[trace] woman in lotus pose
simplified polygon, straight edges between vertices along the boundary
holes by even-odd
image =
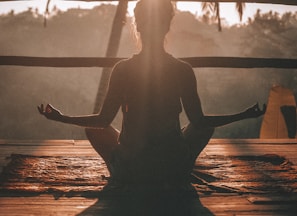
[[[105,161],[113,180],[122,184],[149,184],[167,186],[175,186],[189,184],[189,177],[196,159],[207,144],[213,133],[214,128],[237,121],[261,116],[265,111],[265,106],[262,111],[257,104],[237,114],[220,116],[205,116],[202,111],[200,100],[197,91],[197,84],[193,70],[190,65],[173,57],[164,50],[164,39],[170,28],[170,24],[174,14],[174,8],[169,0],[140,0],[135,7],[135,18],[137,30],[141,38],[142,48],[140,53],[118,63],[113,69],[107,94],[101,111],[97,114],[85,116],[68,116],[63,114],[51,105],[44,106],[40,105],[38,109],[40,113],[49,119],[65,123],[77,125],[89,128],[100,128],[97,140],[90,140],[94,148]],[[122,127],[120,134],[110,126],[120,107],[123,113]],[[183,108],[189,120],[189,124],[181,130],[179,116]]]

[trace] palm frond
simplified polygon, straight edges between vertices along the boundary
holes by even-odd
[[[215,12],[214,2],[203,2],[201,3],[202,9],[202,11],[206,12],[209,11],[213,13]]]
[[[213,6],[215,13],[215,15],[217,19],[220,18],[220,11],[219,2],[215,2],[214,4],[214,8]]]
[[[210,12],[215,15],[215,17],[218,21],[218,31],[222,31],[221,23],[220,12],[219,2],[202,2],[201,5],[202,11],[206,12]]]
[[[240,1],[239,1],[237,2],[236,3],[236,9],[238,13],[240,20],[241,21],[242,21],[243,13],[245,7],[245,3]]]

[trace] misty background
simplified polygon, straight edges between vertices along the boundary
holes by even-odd
[[[73,115],[91,114],[93,110],[102,68],[56,68],[38,67],[0,66],[0,139],[86,139],[84,129],[76,126],[64,124],[47,120],[38,113],[36,105],[50,103],[66,114]],[[223,31],[219,32],[212,16],[208,14],[198,17],[188,12],[177,12],[166,41],[166,49],[176,57],[211,56],[297,58],[297,13],[288,13],[281,15],[274,12],[263,13],[259,10],[247,24],[234,26],[223,26]],[[30,8],[26,11],[18,14],[11,13],[0,16],[0,55],[32,56],[49,57],[103,57],[107,48],[107,44],[116,6],[112,5],[101,5],[91,9],[73,9],[63,12],[54,7],[48,19],[46,29],[44,25],[44,18],[37,10]],[[195,72],[197,79],[198,89],[205,114],[230,114],[241,111],[257,102],[261,105],[267,102],[270,88],[276,84],[292,89],[296,98],[297,92],[297,69],[258,69],[196,68]],[[245,120],[216,129],[214,138],[258,138],[262,118]],[[138,44],[132,27],[133,19],[129,16],[122,33],[121,42],[118,57],[129,57],[138,51]],[[120,112],[112,124],[120,129],[121,119]],[[183,113],[180,120],[186,125],[187,119]]]

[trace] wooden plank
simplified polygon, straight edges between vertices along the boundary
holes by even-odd
[[[250,155],[273,154],[286,155],[290,158],[296,158],[297,148],[296,140],[292,140],[288,139],[278,141],[276,140],[235,140],[213,139],[205,149],[202,154],[211,155]],[[16,154],[48,155],[62,156],[73,155],[81,155],[96,156],[97,154],[93,149],[90,144],[88,140],[74,141],[66,141],[62,140],[60,145],[59,140],[47,141],[35,141],[18,141],[3,141],[2,139],[2,144],[0,144],[0,155],[3,159],[13,153]]]
[[[18,140],[4,139],[0,139],[0,148],[2,144],[3,145],[19,145],[17,146],[24,145],[26,146],[31,145],[35,146],[44,145],[59,145],[57,146],[66,145],[74,145],[75,143],[75,141],[73,140]]]
[[[39,195],[41,196],[23,197],[0,197],[0,206],[2,207],[5,205],[11,205],[9,206],[16,205],[41,205],[46,203],[49,205],[78,205],[88,206],[94,204],[94,203],[99,200],[96,198],[92,198],[74,197],[69,198],[63,197],[58,198],[60,199],[56,199],[52,196],[48,195]]]
[[[73,215],[99,213],[103,212],[106,207],[99,199],[88,199],[81,197],[61,197],[57,199],[49,195],[43,195],[34,197],[0,197],[0,215],[6,216],[19,215]],[[205,195],[200,194],[200,200],[204,207],[208,208],[212,215],[244,215],[255,216],[276,215],[280,216],[285,215],[295,215],[296,211],[296,204],[294,196],[290,201],[287,196],[274,197],[269,194],[266,196],[252,196],[233,194],[215,194]],[[293,158],[295,164],[297,164],[297,141],[294,139],[267,139],[263,140],[257,139],[242,139],[238,140],[222,139],[212,139],[206,148],[203,153],[214,155],[232,155],[236,156],[245,155],[258,155],[268,153],[275,153],[279,155],[283,155],[287,158]],[[16,140],[12,141],[6,140],[2,140],[0,146],[0,169],[8,161],[4,158],[12,153],[31,154],[53,156],[58,155],[65,156],[69,155],[78,156],[97,155],[87,140],[58,140],[36,141]],[[103,213],[98,215],[104,216]]]
[[[238,144],[236,143],[241,144],[276,144],[280,145],[287,144],[297,144],[297,139],[210,139],[210,140],[209,144]]]
[[[291,155],[297,153],[297,144],[295,139],[273,140],[245,139],[239,140],[217,139],[212,139],[206,148],[205,147],[204,153],[210,155],[252,155],[269,154],[274,153],[282,155],[287,154]],[[18,154],[19,153],[25,154],[44,155],[74,155],[85,155],[83,154],[92,155],[96,155],[96,153],[90,145],[89,141],[85,140],[74,141],[70,140],[69,141],[65,140],[39,141],[30,141],[22,140],[18,141],[2,140],[0,146],[1,149],[0,154],[2,157],[10,155],[12,153]]]
[[[75,198],[61,198],[57,200],[50,196],[43,196],[39,197],[16,197],[0,198],[0,202],[1,210],[0,215],[24,215],[37,213],[42,211],[42,215],[47,215],[51,214],[58,215],[66,214],[69,215],[73,215],[81,213],[89,207],[93,206],[94,210],[99,210],[104,207],[98,203],[98,199]],[[205,196],[200,198],[201,203],[207,208],[215,215],[231,214],[236,215],[264,215],[273,212],[278,213],[278,215],[282,215],[282,213],[290,213],[292,207],[285,205],[254,205],[249,202],[246,197],[225,195],[223,196]]]
[[[200,197],[201,202],[204,206],[212,211],[216,215],[226,214],[231,215],[294,215],[296,210],[295,203],[292,203],[292,205],[286,204],[278,204],[274,203],[268,204],[263,204],[265,203],[255,205],[251,203],[248,199],[250,197],[234,195],[236,196],[225,195],[221,195],[217,196],[213,195],[209,196]],[[269,199],[269,195],[267,195],[265,199]],[[261,197],[264,199],[264,196]]]
[[[297,144],[297,139],[287,139],[289,138],[283,139],[231,139],[211,138],[208,145],[217,144],[221,145],[224,144],[276,144],[280,145],[287,144]],[[87,140],[18,140],[4,139],[0,139],[0,146],[1,148],[1,144],[18,145],[26,144],[39,145],[63,145],[67,144],[72,145],[72,144],[85,146],[86,145],[90,145],[90,142]]]
[[[297,196],[293,194],[292,196],[278,196],[274,195],[270,196],[263,196],[256,195],[247,197],[247,200],[251,202],[253,204],[263,204],[267,205],[268,204],[272,205],[287,204],[297,204]]]
[[[78,205],[76,204],[87,206],[94,204],[98,199],[99,198],[94,198],[74,197],[69,197],[71,198],[65,197],[60,197],[59,199],[55,199],[53,196],[49,195],[38,195],[40,196],[22,197],[0,197],[0,206],[3,207],[3,205],[33,205],[31,204],[37,205],[41,205],[45,203],[52,205],[52,204],[57,205],[66,205],[64,204],[71,205]]]
[[[73,197],[69,198],[63,197],[56,199],[52,196],[46,195],[31,197],[0,197],[0,215],[6,216],[19,215],[77,215],[96,203],[99,199],[88,199],[80,197]]]
[[[24,150],[16,150],[8,152],[7,153],[3,155],[3,157],[7,157],[11,155],[12,154],[24,154],[36,156],[98,156],[98,154],[93,150],[92,149],[88,151],[80,151],[79,149],[74,151],[66,150],[55,149],[55,150],[42,149],[38,150],[22,149]]]
[[[62,197],[58,199],[54,199],[54,197],[46,195],[47,196],[29,197],[0,197],[0,206],[1,208],[0,215],[36,215],[38,212],[42,215],[76,215],[82,213],[90,207],[92,207],[94,212],[100,212],[104,207],[104,205],[100,205],[100,200],[96,199],[89,199],[78,197],[74,197],[68,198]],[[200,198],[201,203],[214,215],[292,215],[296,212],[291,212],[295,208],[289,205],[281,205],[277,204],[271,205],[255,205],[248,201],[248,197],[235,195],[232,196],[225,194],[224,195],[202,196]]]
[[[297,4],[296,0],[245,0],[242,2],[247,3],[257,3],[272,4],[276,4],[293,5],[297,5]],[[229,3],[233,3],[237,1],[235,0],[171,0],[174,2],[212,2]],[[123,1],[121,0],[60,0],[63,1],[75,1],[94,2],[99,2],[103,1],[106,2]],[[24,0],[0,0],[0,2],[17,1],[26,1]],[[124,0],[127,1],[137,1],[135,0]]]

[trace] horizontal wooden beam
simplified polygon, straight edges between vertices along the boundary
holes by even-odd
[[[270,4],[274,4],[293,5],[297,5],[297,0],[241,0],[242,2],[249,3],[257,3]],[[180,2],[215,2],[228,3],[232,3],[237,1],[235,0],[173,0],[171,1]],[[121,0],[59,0],[62,1],[76,1],[93,2],[110,2],[123,1]],[[17,1],[29,1],[27,0],[0,0],[0,2]],[[135,0],[126,0],[129,1],[137,1]]]
[[[257,3],[272,4],[276,4],[293,5],[297,5],[297,1],[295,0],[242,0],[242,2],[249,3]],[[234,0],[173,0],[171,1],[178,2],[214,2],[229,3],[233,3],[238,1]],[[105,0],[73,0],[76,1],[94,2],[107,1]],[[110,2],[115,1],[113,0],[106,0]],[[62,0],[65,1],[74,1],[72,0]],[[135,0],[127,0],[130,1],[137,1]],[[120,0],[115,0],[118,1]]]
[[[0,56],[0,65],[21,66],[44,67],[59,67],[63,68],[78,67],[113,67],[116,63],[125,58],[116,58],[94,57],[38,57],[16,56]],[[192,67],[196,68],[200,67],[217,68],[276,68],[297,69],[297,59],[288,59],[266,58],[254,58],[232,57],[188,57],[186,58],[179,58],[182,60],[189,63]]]

